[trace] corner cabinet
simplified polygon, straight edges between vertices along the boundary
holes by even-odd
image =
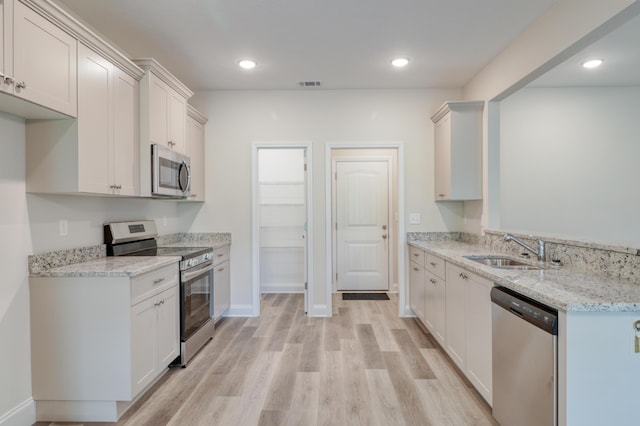
[[[140,84],[140,158],[141,196],[151,196],[151,145],[156,144],[161,145],[183,154],[187,154],[187,101],[194,93],[182,83],[171,73],[154,59],[146,58],[132,61],[144,70],[145,74]]]
[[[190,195],[186,201],[205,201],[205,126],[208,120],[207,118],[192,106],[187,105],[187,154],[190,158],[191,162],[191,184]]]
[[[125,62],[126,67],[121,68],[83,43],[78,43],[78,119],[29,121],[26,126],[27,152],[27,192],[52,193],[86,193],[103,195],[138,196],[138,191],[138,81],[143,75],[143,71],[130,62]]]
[[[134,400],[167,370],[167,366],[178,356],[180,351],[178,262],[135,277],[37,277],[30,279],[30,295],[33,397],[36,402],[38,421],[114,422]]]
[[[214,273],[213,312],[212,316],[215,322],[218,322],[226,313],[230,306],[230,245],[225,246],[214,249]]]
[[[471,101],[467,102],[447,102],[441,106],[431,118],[435,126],[434,148],[435,196],[435,201],[462,200],[476,200],[482,198],[482,112],[484,103],[480,101]]]

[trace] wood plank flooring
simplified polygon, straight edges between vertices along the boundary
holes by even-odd
[[[214,337],[185,369],[172,369],[116,423],[91,423],[95,425],[157,426],[162,425],[261,425],[435,425],[497,425],[490,412],[490,408],[457,370],[431,337],[422,331],[413,319],[397,317],[397,296],[390,293],[390,301],[342,301],[339,294],[333,295],[333,318],[308,318],[304,315],[302,294],[267,294],[262,296],[261,316],[257,318],[226,318],[218,326]],[[36,426],[44,426],[50,423],[40,422]]]

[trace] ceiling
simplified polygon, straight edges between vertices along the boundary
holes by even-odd
[[[625,86],[640,85],[640,16],[637,16],[565,61],[530,84],[529,87],[563,87],[596,86]],[[602,65],[595,69],[584,69],[581,64],[588,60],[598,58],[604,61]]]
[[[131,58],[154,57],[193,90],[296,89],[298,81],[320,81],[323,89],[462,87],[512,40],[557,0],[548,0],[265,0],[59,0],[70,10],[125,51]],[[238,69],[237,60],[250,57],[258,62],[258,66],[250,71]],[[395,69],[390,66],[390,59],[404,55],[411,60],[407,68]]]

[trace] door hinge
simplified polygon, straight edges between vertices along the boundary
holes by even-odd
[[[307,165],[305,162],[304,166],[304,170],[306,173],[307,169]]]
[[[337,179],[337,170],[334,174],[334,177],[336,181]]]
[[[336,282],[338,279],[338,274],[336,271]]]
[[[336,221],[335,228],[337,232],[338,229],[338,224]]]
[[[308,284],[306,281],[304,284],[304,289],[307,290],[308,290]]]

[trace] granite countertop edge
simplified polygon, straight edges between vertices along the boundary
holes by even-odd
[[[33,278],[98,277],[134,277],[145,273],[150,272],[162,267],[173,264],[177,265],[181,258],[178,256],[123,256],[119,257],[104,257],[44,270],[29,276]]]
[[[468,255],[496,255],[514,257],[500,252],[492,251],[481,245],[455,241],[427,241],[409,240],[408,244],[432,254],[443,258],[447,261],[494,282],[540,302],[566,312],[640,312],[640,286],[627,282],[618,281],[575,271],[563,266],[559,268],[547,265],[547,269],[539,270],[514,270],[494,268],[463,258]],[[536,260],[522,260],[527,263],[536,264]]]

